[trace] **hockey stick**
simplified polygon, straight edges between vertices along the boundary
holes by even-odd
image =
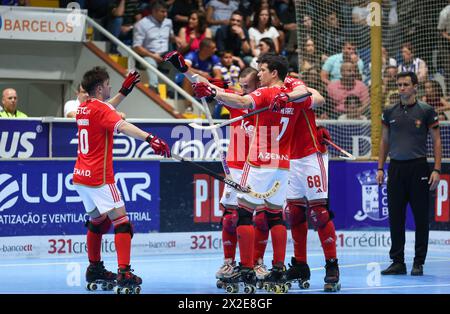
[[[204,126],[193,122],[188,125],[195,129],[206,130],[210,130],[223,127],[244,119],[251,116],[255,115],[268,110],[271,107],[264,107],[235,118],[226,121],[219,124]],[[300,96],[295,99],[291,100],[292,101],[311,96],[313,94],[309,92]]]
[[[248,194],[253,197],[259,199],[266,199],[270,197],[276,193],[280,187],[281,183],[279,181],[275,181],[272,187],[268,191],[260,193],[252,191],[250,187],[243,187],[238,183],[234,181],[220,175],[196,162],[186,159],[176,154],[171,153],[172,158],[188,164],[193,165],[201,169],[206,172],[213,177],[222,182],[230,186],[240,192]]]
[[[227,177],[233,180],[231,173],[226,160],[226,156],[223,150],[221,149],[220,144],[220,140],[216,129],[212,129],[211,132],[218,151],[219,151],[220,159],[222,166]],[[206,98],[201,98],[202,106],[203,104],[205,114],[210,125],[214,125],[214,123],[207,103],[205,99]],[[191,76],[197,83],[199,82],[199,78],[197,73]]]
[[[333,142],[329,140],[324,138],[323,140],[328,144],[335,148],[335,149],[339,151],[345,155],[347,156],[340,156],[338,157],[344,159],[349,160],[356,160],[356,157],[351,154],[340,147]]]

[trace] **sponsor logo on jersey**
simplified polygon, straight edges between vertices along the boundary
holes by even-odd
[[[276,153],[264,152],[259,152],[258,155],[258,159],[261,160],[289,160],[289,159],[288,155],[281,155]]]
[[[380,187],[376,180],[376,175],[377,171],[374,169],[357,173],[356,177],[361,185],[362,201],[362,207],[353,218],[358,221],[362,221],[369,219],[376,221],[382,221],[388,218],[387,193],[387,176],[384,177],[384,182]]]

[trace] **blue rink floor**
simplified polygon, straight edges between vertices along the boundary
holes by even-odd
[[[450,252],[429,252],[424,271],[425,275],[421,277],[414,277],[409,275],[412,261],[411,251],[406,254],[408,275],[394,276],[380,276],[378,271],[389,265],[388,252],[371,251],[353,251],[346,253],[342,252],[338,253],[341,273],[341,280],[342,288],[339,294],[450,294]],[[218,254],[185,255],[135,256],[132,266],[137,274],[143,278],[142,293],[149,294],[208,294],[225,293],[216,287],[215,272],[222,262],[222,256]],[[86,258],[76,258],[74,259],[26,259],[16,260],[10,259],[0,261],[0,276],[1,280],[0,293],[28,294],[76,294],[93,293],[97,294],[112,293],[103,291],[89,292],[84,288],[84,273],[87,265]],[[324,272],[323,265],[323,254],[319,251],[309,252],[309,264],[311,268],[311,287],[307,290],[300,290],[295,283],[289,294],[322,293]],[[104,263],[111,271],[116,268],[115,259],[107,258]],[[271,251],[266,254],[267,261],[271,260]],[[286,265],[290,260],[291,252],[287,253]],[[256,293],[267,294],[262,289]]]

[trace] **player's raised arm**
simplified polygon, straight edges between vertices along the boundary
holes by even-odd
[[[133,69],[127,76],[123,82],[121,88],[117,94],[113,97],[108,100],[108,104],[109,103],[116,108],[119,106],[119,105],[125,98],[133,89],[136,84],[140,82],[140,75],[138,71],[134,70]]]
[[[234,108],[249,109],[253,109],[253,100],[250,96],[246,95],[242,96],[236,94],[228,93],[219,90],[213,87],[206,83],[202,83],[193,84],[195,95],[197,98],[201,98],[206,97],[207,100],[216,99],[216,100],[227,104],[227,106]]]

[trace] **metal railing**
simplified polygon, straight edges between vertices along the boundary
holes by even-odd
[[[128,57],[132,57],[145,67],[158,76],[158,78],[174,89],[175,93],[175,102],[178,98],[178,93],[180,94],[188,100],[191,101],[194,106],[202,112],[204,112],[204,108],[193,96],[188,93],[156,68],[150,64],[133,50],[122,42],[117,38],[105,29],[91,18],[87,16],[86,19],[87,23],[101,33],[113,43],[124,50],[128,55]]]

